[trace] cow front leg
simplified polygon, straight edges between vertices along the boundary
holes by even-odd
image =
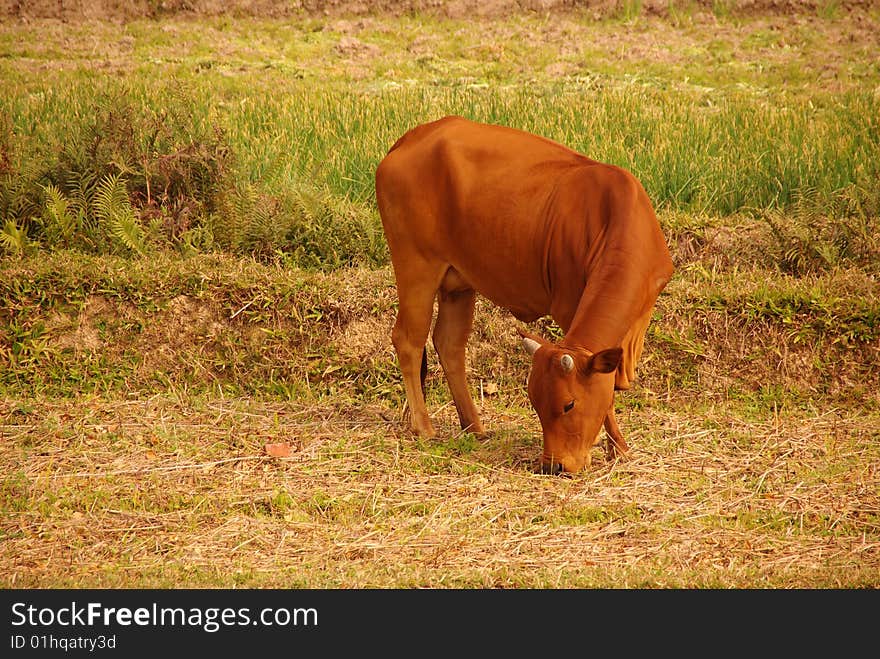
[[[613,399],[604,422],[604,427],[608,435],[606,446],[606,459],[611,460],[626,457],[629,451],[629,448],[620,430],[615,417]]]
[[[479,417],[479,413],[468,388],[466,374],[466,344],[472,328],[473,317],[476,294],[474,290],[462,290],[446,292],[441,289],[438,306],[438,315],[433,334],[433,342],[439,358],[458,413],[461,428],[477,434],[484,434],[484,428]]]

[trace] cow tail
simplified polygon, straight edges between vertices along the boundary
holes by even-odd
[[[424,399],[425,393],[425,386],[428,369],[427,360],[427,349],[426,346],[423,350],[421,365],[420,376],[422,393]]]

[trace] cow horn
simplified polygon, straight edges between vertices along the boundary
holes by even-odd
[[[574,361],[571,355],[567,354],[563,354],[560,360],[564,372],[569,373],[573,370],[574,366]]]
[[[532,357],[540,347],[540,343],[532,339],[527,337],[523,337],[523,344],[526,350]]]

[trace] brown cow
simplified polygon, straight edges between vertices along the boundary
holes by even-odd
[[[462,427],[476,433],[485,432],[466,382],[465,355],[477,291],[525,323],[549,314],[566,334],[558,345],[520,330],[524,345],[533,359],[528,385],[529,397],[541,421],[544,437],[542,472],[577,471],[590,464],[590,453],[603,424],[610,438],[606,449],[612,458],[629,450],[614,417],[614,390],[630,388],[656,298],[672,276],[674,266],[650,201],[640,182],[624,169],[592,160],[556,142],[506,127],[480,124],[458,117],[448,117],[412,129],[396,142],[376,170],[376,195],[398,287],[399,309],[392,336],[403,376],[413,430],[424,437],[436,434],[425,405],[426,344],[436,297],[439,301],[433,341],[453,397]]]

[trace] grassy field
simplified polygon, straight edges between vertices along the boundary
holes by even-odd
[[[826,2],[819,11],[784,14],[736,12],[736,3],[716,3],[714,13],[694,3],[656,17],[623,2],[615,12],[520,12],[468,20],[440,15],[169,16],[121,21],[0,20],[0,143],[0,550],[3,587],[542,587],[873,588],[880,586],[880,39],[880,13]],[[469,354],[470,377],[490,435],[482,440],[461,431],[432,349],[427,398],[441,437],[427,442],[405,432],[402,385],[390,339],[397,296],[373,196],[373,171],[393,141],[412,125],[450,113],[532,130],[635,172],[652,196],[676,263],[677,274],[659,299],[635,387],[617,398],[618,420],[634,452],[630,461],[606,463],[597,447],[592,470],[567,479],[536,475],[542,436],[524,389],[530,358],[520,349],[512,316],[480,299]],[[546,318],[529,327],[551,337],[560,331]],[[266,444],[288,444],[288,457],[266,455]]]

